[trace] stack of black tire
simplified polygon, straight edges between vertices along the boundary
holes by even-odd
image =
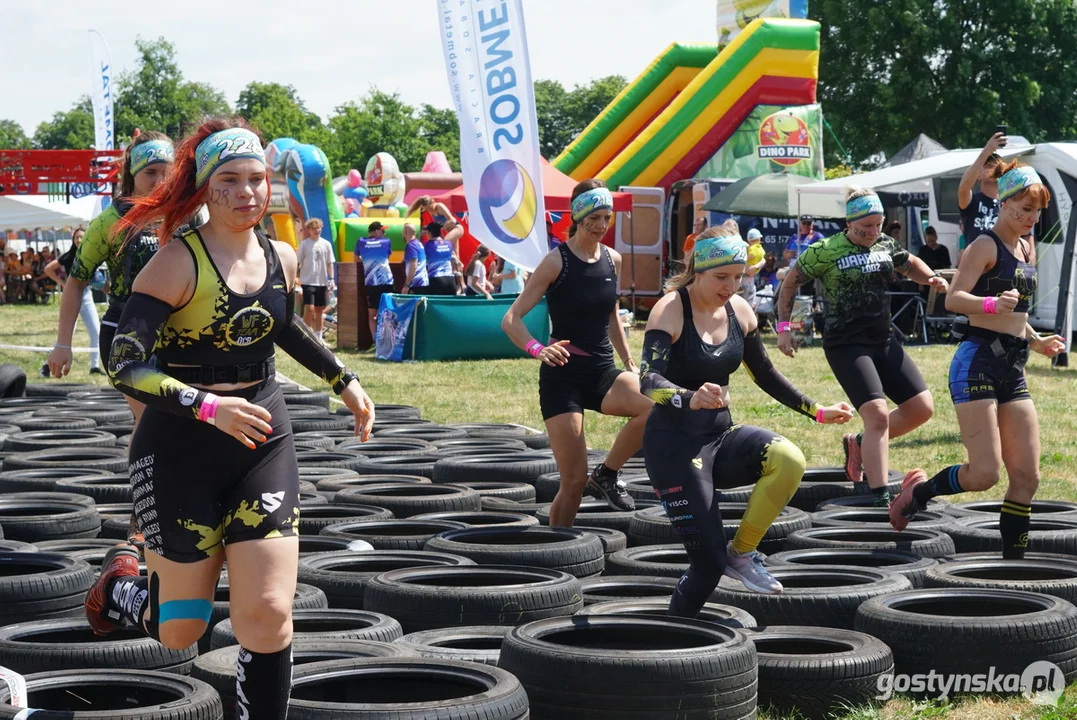
[[[424,420],[416,407],[380,405],[373,440],[359,444],[347,412],[330,412],[328,394],[284,387],[299,451],[302,486],[298,585],[294,604],[296,668],[290,718],[752,718],[765,708],[771,717],[840,718],[844,707],[873,704],[894,674],[1020,672],[1035,659],[1054,662],[1067,683],[1077,674],[1077,504],[1037,503],[1029,556],[1021,562],[1000,561],[997,503],[934,504],[902,533],[894,533],[865,490],[846,481],[840,469],[812,468],[791,502],[762,540],[771,570],[786,587],[781,596],[759,596],[725,577],[697,619],[669,618],[668,599],[689,561],[638,459],[630,461],[623,476],[638,508],[625,514],[586,498],[573,529],[550,527],[550,508],[560,482],[546,436],[520,426],[476,423],[446,426]],[[232,717],[238,647],[228,616],[228,573],[218,585],[211,623],[200,642],[184,651],[171,651],[131,630],[97,639],[83,617],[82,602],[106,550],[125,535],[131,511],[125,452],[133,421],[121,396],[107,388],[51,384],[27,386],[25,396],[0,402],[0,665],[28,676],[29,707],[71,713],[63,717],[215,718]],[[733,538],[753,488],[738,488],[721,494],[726,537]],[[7,690],[0,686],[0,719],[17,717]]]

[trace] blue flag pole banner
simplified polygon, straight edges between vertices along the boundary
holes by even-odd
[[[537,119],[522,4],[522,0],[487,2],[480,0],[437,0],[440,28],[449,84],[460,126],[460,156],[471,234],[500,256],[531,272],[548,252],[544,221],[545,213]]]
[[[100,32],[91,29],[92,82],[90,94],[95,124],[95,150],[113,150],[115,146],[114,120],[112,91],[112,66],[110,49],[104,37]],[[100,197],[94,211],[95,216],[109,206],[111,199],[106,195]]]
[[[375,344],[375,355],[377,359],[399,362],[403,361],[406,350],[408,336],[416,309],[423,298],[405,295],[383,294],[380,303],[377,322]]]

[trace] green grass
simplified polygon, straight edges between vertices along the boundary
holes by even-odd
[[[531,359],[418,363],[389,363],[373,360],[372,354],[343,351],[339,355],[360,374],[363,384],[375,402],[414,405],[422,408],[424,417],[439,422],[512,422],[542,428],[537,395],[538,364]],[[1077,410],[1072,406],[1077,395],[1077,369],[1053,369],[1043,356],[1034,355],[1028,366],[1028,383],[1039,410],[1041,429],[1041,499],[1077,500]],[[901,470],[922,467],[931,472],[965,460],[954,411],[947,392],[947,373],[954,346],[907,347],[935,396],[936,416],[924,427],[892,443],[890,467]],[[841,428],[820,426],[781,406],[755,387],[744,372],[732,376],[731,387],[733,415],[738,422],[759,425],[781,433],[801,446],[810,466],[842,464]],[[1058,708],[1036,708],[1021,700],[958,700],[951,704],[919,703],[897,698],[881,709],[852,710],[844,720],[910,720],[921,718],[944,718],[948,720],[1071,719],[1077,717],[1077,684],[1073,685]],[[773,336],[766,337],[774,364],[802,389],[819,402],[830,403],[845,400],[819,346],[802,349],[794,360],[784,357],[773,346]],[[0,343],[49,347],[54,342],[58,308],[53,306],[0,306]],[[588,413],[585,426],[589,446],[607,449],[624,421]],[[0,363],[17,363],[34,382],[43,381],[37,373],[46,353],[0,350]],[[322,383],[284,354],[278,354],[278,369],[293,380],[316,389]],[[89,376],[87,355],[76,355],[76,365],[68,380],[104,384],[103,378]],[[640,327],[629,336],[635,356],[639,357],[642,331]],[[1002,498],[1006,478],[995,488],[979,497]],[[85,346],[88,339],[79,326],[74,345]],[[844,429],[859,429],[856,419]],[[786,720],[764,715],[765,720]]]

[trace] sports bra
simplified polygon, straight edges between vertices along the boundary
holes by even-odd
[[[192,255],[196,269],[196,281],[193,295],[187,303],[174,309],[165,326],[155,353],[159,360],[167,364],[213,366],[240,365],[265,361],[273,356],[275,339],[283,330],[288,319],[288,295],[287,284],[279,256],[269,240],[260,232],[256,233],[266,260],[266,277],[262,287],[250,294],[239,294],[230,289],[211,258],[200,233],[195,229],[178,237]]]
[[[562,262],[562,269],[557,279],[551,284],[546,293],[547,306],[552,325],[551,339],[566,340],[570,343],[570,352],[597,356],[612,360],[613,350],[609,337],[610,319],[618,299],[618,284],[615,264],[608,249],[601,244],[601,258],[596,262],[589,263],[576,256],[565,242],[558,246]]]
[[[724,386],[728,385],[729,377],[742,363],[744,352],[743,332],[731,303],[726,303],[726,310],[729,321],[729,328],[726,339],[717,345],[703,341],[695,327],[689,290],[685,287],[677,291],[681,300],[684,318],[680,338],[670,346],[670,357],[665,375],[668,380],[686,389],[694,391],[707,382]]]
[[[984,297],[997,297],[1007,290],[1016,289],[1021,296],[1013,312],[1018,313],[1027,313],[1037,286],[1036,268],[1033,264],[1020,261],[1009,249],[993,230],[985,230],[980,234],[990,236],[995,241],[997,258],[993,267],[981,275],[972,290],[973,295]],[[1025,240],[1021,238],[1018,249],[1027,258]]]

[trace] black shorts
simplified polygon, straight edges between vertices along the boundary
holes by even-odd
[[[317,285],[303,285],[302,290],[304,306],[309,306],[320,308],[327,306],[327,286]]]
[[[955,405],[976,400],[991,399],[1000,404],[1031,398],[1026,382],[1024,368],[1029,356],[1030,347],[1027,340],[1004,334],[970,328],[969,337],[960,343],[950,365],[949,384],[951,398]]]
[[[825,349],[825,356],[836,378],[856,410],[869,401],[887,398],[900,405],[928,389],[915,363],[906,353],[898,340],[892,337],[885,344],[873,345],[843,345]]]
[[[539,374],[539,391],[541,412],[544,420],[566,413],[574,412],[582,414],[585,409],[601,412],[602,401],[623,370],[619,370],[610,358],[573,355],[564,366],[552,367],[542,363]]]
[[[457,288],[456,280],[454,276],[443,276],[439,277],[433,277],[429,278],[429,285],[423,289],[423,293],[427,295],[436,296],[455,295]]]
[[[367,303],[368,310],[377,311],[380,305],[380,301],[383,294],[392,294],[394,290],[393,284],[385,284],[383,285],[366,285]]]
[[[175,562],[196,562],[220,552],[225,545],[251,540],[298,535],[299,509],[299,473],[289,416],[282,394],[275,380],[269,380],[239,391],[216,391],[219,396],[239,396],[270,411],[273,430],[265,443],[252,450],[210,424],[147,407],[130,442],[129,468],[136,519],[149,550]]]
[[[103,368],[107,370],[111,351],[112,343],[114,339],[118,323],[122,313],[122,306],[115,307],[111,301],[109,306],[100,321],[99,342],[99,350],[101,363]]]

